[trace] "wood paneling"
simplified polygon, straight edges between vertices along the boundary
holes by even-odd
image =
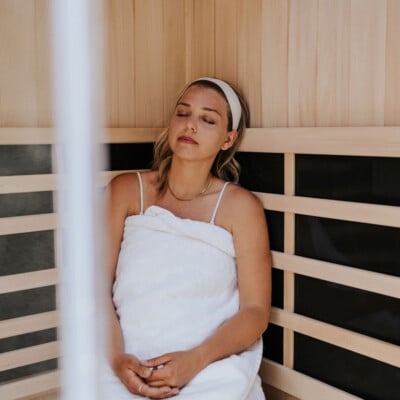
[[[105,61],[106,123],[112,127],[160,127],[166,125],[174,101],[186,82],[203,75],[219,76],[239,85],[247,97],[251,107],[253,127],[361,126],[400,125],[400,89],[400,48],[398,44],[400,20],[400,3],[396,0],[250,0],[105,0],[105,16],[107,24]],[[50,0],[3,0],[0,4],[0,88],[0,126],[50,126],[53,122],[51,87],[51,67]]]

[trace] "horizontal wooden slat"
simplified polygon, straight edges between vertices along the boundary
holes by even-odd
[[[58,389],[60,386],[60,372],[58,370],[50,372],[44,373],[16,380],[9,383],[5,383],[0,386],[0,400],[13,400],[37,394],[51,390]]]
[[[335,155],[395,157],[400,157],[400,127],[314,127],[310,128],[252,128],[248,130],[240,149],[241,151],[283,153]],[[0,128],[0,145],[9,144],[35,144],[54,143],[54,128]],[[118,143],[149,142],[154,141],[162,130],[161,128],[107,128],[103,139],[109,143]],[[103,140],[99,134],[99,140]]]
[[[31,192],[48,191],[53,191],[58,189],[57,174],[39,174],[37,175],[28,175],[10,176],[6,176],[0,177],[0,194],[15,193]]]
[[[328,262],[272,251],[273,263],[274,268],[299,274],[306,276],[360,289],[387,296],[396,298],[400,298],[400,277],[399,277],[363,270],[356,268]]]
[[[265,208],[271,210],[327,218],[387,226],[396,228],[400,227],[400,207],[352,202],[334,200],[320,199],[304,197],[254,192],[255,195],[260,198]]]
[[[58,276],[57,271],[54,267],[53,269],[48,269],[32,272],[3,276],[0,277],[0,294],[18,291],[53,285],[58,283]]]
[[[139,143],[154,142],[158,136],[163,130],[162,128],[108,128],[105,136],[107,143]]]
[[[24,216],[10,217],[0,219],[0,235],[14,234],[47,230],[52,230],[56,228],[57,219],[55,212],[50,214],[45,214]]]
[[[21,193],[29,192],[52,191],[58,190],[58,176],[55,174],[44,174],[42,175],[33,175],[11,176],[0,177],[0,194]],[[131,172],[135,170],[119,170],[115,171],[103,171],[99,173],[100,177],[100,185],[105,186],[114,177],[123,173]]]
[[[0,354],[0,371],[11,369],[40,362],[47,360],[58,358],[60,354],[60,345],[59,341],[52,342],[38,345],[34,346],[11,351]]]
[[[6,145],[45,144],[51,144],[55,142],[55,129],[43,127],[37,128],[11,127],[2,127],[0,130],[0,145]]]
[[[281,309],[273,308],[271,314],[271,323],[297,332],[360,354],[400,368],[400,347],[390,343],[361,334],[307,317],[297,314],[291,313]]]
[[[318,127],[316,128],[267,128],[249,129],[240,149],[241,151],[258,152],[284,153],[307,154],[336,155],[361,156],[392,157],[400,157],[400,127]]]
[[[266,359],[263,359],[260,371],[260,375],[263,381],[269,385],[274,387],[284,392],[300,399],[309,400],[361,400],[361,398],[355,396],[315,379],[291,369]]]
[[[20,335],[27,333],[48,329],[57,327],[59,323],[59,315],[58,311],[52,311],[43,313],[31,315],[5,320],[0,321],[0,339]]]

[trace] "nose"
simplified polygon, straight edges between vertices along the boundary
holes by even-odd
[[[192,118],[189,118],[187,125],[189,131],[191,131],[191,132],[195,133],[197,132],[197,128],[195,123]]]

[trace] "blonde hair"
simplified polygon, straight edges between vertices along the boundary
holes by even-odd
[[[227,82],[236,93],[240,102],[242,110],[241,116],[237,130],[238,135],[236,140],[232,146],[226,150],[220,150],[213,163],[211,170],[212,175],[226,181],[237,183],[239,179],[240,167],[234,156],[240,145],[244,135],[246,127],[248,127],[250,122],[250,112],[246,101],[241,93],[235,88]],[[154,146],[154,154],[152,170],[158,171],[157,188],[160,193],[164,192],[167,186],[167,177],[171,165],[173,153],[169,145],[168,136],[168,127],[160,135],[157,139]],[[199,80],[193,82],[186,87],[181,94],[177,102],[178,103],[187,89],[193,86],[199,86],[213,89],[219,93],[226,101],[228,112],[228,123],[227,130],[232,131],[232,116],[226,96],[217,84],[207,80]]]

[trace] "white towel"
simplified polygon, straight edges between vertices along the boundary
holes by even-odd
[[[130,216],[126,220],[114,287],[114,300],[124,336],[125,351],[143,360],[159,356],[170,352],[190,349],[202,342],[216,330],[222,323],[238,311],[239,303],[234,246],[232,235],[221,227],[209,223],[176,217],[169,211],[157,206],[150,206],[143,215]],[[257,374],[262,354],[262,343],[260,339],[244,352],[210,364],[182,389],[177,398],[188,400],[256,400],[264,398]],[[108,378],[111,393],[110,398],[118,400],[144,398],[130,394],[111,372]]]

